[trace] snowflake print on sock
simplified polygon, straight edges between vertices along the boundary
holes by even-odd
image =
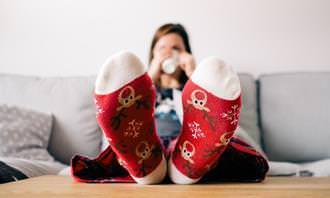
[[[124,133],[125,136],[135,138],[139,136],[141,127],[142,127],[143,123],[142,121],[137,121],[134,119],[129,122],[127,127]]]
[[[225,119],[231,122],[229,123],[232,125],[234,125],[238,123],[238,122],[240,111],[239,105],[233,105],[232,107],[231,105],[231,110],[226,111],[221,114],[221,118]]]
[[[196,123],[198,122],[193,121],[192,123],[188,123],[188,125],[190,129],[190,130],[192,133],[192,137],[195,139],[201,138],[205,138],[206,137],[201,128],[200,129],[200,124]]]
[[[94,98],[94,101],[96,109],[96,116],[97,118],[100,114],[104,113],[104,111],[100,105],[99,105],[97,100]]]

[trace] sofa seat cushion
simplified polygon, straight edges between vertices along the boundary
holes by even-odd
[[[311,162],[303,163],[281,162],[269,161],[270,169],[268,173],[269,176],[292,176],[313,177],[329,177],[330,175],[330,157],[329,159],[325,159]]]
[[[56,161],[50,161],[34,160],[18,158],[10,157],[0,157],[0,162],[2,162],[11,167],[21,172],[28,177],[33,177],[45,175],[56,175],[62,170],[67,167],[67,166],[63,164]],[[4,171],[3,174],[5,174]]]

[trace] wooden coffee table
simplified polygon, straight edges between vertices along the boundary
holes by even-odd
[[[265,198],[278,197],[282,198],[291,197],[311,197],[316,198],[323,197],[330,198],[330,177],[320,178],[307,178],[269,177],[262,183],[228,183],[206,184],[184,185],[165,184],[159,185],[118,184],[92,184],[80,183],[73,181],[71,177],[61,176],[52,176],[42,176],[0,185],[0,198],[8,197],[12,198],[17,197],[21,198],[26,197],[30,198],[37,197],[55,197],[59,198],[68,197],[109,197],[113,198],[118,197],[132,197],[136,198],[141,197],[154,197],[158,198],[165,197],[169,197],[173,198],[180,197],[190,198],[199,197],[223,197],[227,198],[236,197],[261,197]]]

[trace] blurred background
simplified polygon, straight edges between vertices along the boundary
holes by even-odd
[[[193,52],[198,62],[210,55],[217,55],[233,66],[240,72],[248,72],[256,76],[266,73],[293,71],[330,71],[330,0],[196,0],[192,1],[184,0],[168,0],[164,1],[150,0],[131,1],[127,0],[116,1],[108,0],[0,0],[0,73],[14,73],[27,75],[56,76],[87,75],[96,74],[105,59],[111,54],[123,49],[127,49],[135,53],[146,63],[152,36],[156,29],[161,25],[168,22],[177,22],[183,24],[189,32]]]

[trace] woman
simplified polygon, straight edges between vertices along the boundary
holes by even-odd
[[[191,49],[188,35],[186,31],[182,25],[178,24],[165,24],[158,29],[153,37],[149,54],[149,62],[150,66],[148,72],[148,73],[156,85],[165,88],[178,88],[182,86],[192,74],[195,68],[195,62]],[[162,62],[167,58],[173,55],[173,50],[179,51],[179,59],[178,64],[179,68],[172,74],[167,74],[162,71],[161,66]]]
[[[148,73],[157,88],[156,119],[158,133],[163,142],[164,146],[167,147],[170,141],[176,137],[180,131],[181,125],[177,114],[175,110],[175,105],[173,99],[173,89],[181,90],[190,76],[191,76],[196,66],[194,57],[193,57],[189,41],[189,37],[187,32],[183,26],[179,24],[173,24],[165,24],[158,28],[152,40],[149,55],[149,66]],[[162,70],[162,64],[165,60],[174,56],[174,52],[178,54],[177,67],[173,73],[168,74]]]

